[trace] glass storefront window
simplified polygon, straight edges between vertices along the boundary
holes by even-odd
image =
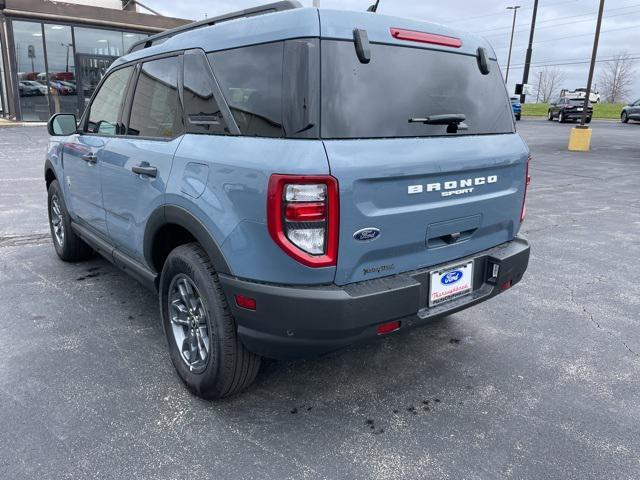
[[[45,43],[47,55],[49,88],[50,100],[54,113],[62,112],[67,113],[78,113],[77,88],[75,69],[75,56],[71,30],[71,26],[44,24],[45,34]]]
[[[125,54],[133,44],[148,35],[136,33],[113,31],[101,29],[82,27],[74,27],[77,58],[77,66],[79,95],[81,96],[80,109],[84,108],[107,69],[115,59]]]
[[[46,121],[50,115],[48,99],[48,91],[45,64],[44,49],[41,23],[13,21],[13,31],[17,72],[16,74],[18,86],[20,106],[23,120],[30,121]]]
[[[114,60],[125,54],[133,44],[147,37],[148,34],[59,24],[11,20],[15,50],[16,78],[19,89],[19,100],[21,119],[27,121],[46,121],[52,113],[59,112],[81,114],[103,76]]]
[[[78,53],[118,57],[124,54],[123,32],[100,29],[80,27],[75,27],[76,49]]]

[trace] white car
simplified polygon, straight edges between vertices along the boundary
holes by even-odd
[[[31,80],[23,80],[19,82],[26,86],[34,88],[37,88],[42,95],[46,95],[48,90],[46,85],[44,85],[39,82]]]
[[[565,98],[572,99],[584,99],[586,96],[586,88],[578,88],[572,91],[566,90],[562,90],[560,96]],[[592,103],[596,103],[600,102],[600,96],[599,92],[591,90],[589,101]]]

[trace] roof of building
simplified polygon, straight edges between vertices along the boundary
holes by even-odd
[[[149,32],[160,32],[190,23],[191,20],[154,15],[132,11],[129,11],[47,0],[0,0],[0,10],[5,16],[58,22],[81,23],[105,27],[133,29]]]

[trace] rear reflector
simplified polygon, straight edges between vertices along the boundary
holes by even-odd
[[[400,321],[395,321],[393,322],[389,322],[381,325],[377,327],[377,333],[378,335],[382,335],[391,333],[400,329],[401,323]]]
[[[501,285],[501,290],[506,290],[512,287],[513,283],[511,279]]]
[[[255,311],[257,307],[257,303],[255,299],[243,295],[237,294],[235,296],[236,305],[242,308]]]
[[[395,39],[409,41],[432,44],[456,48],[460,48],[463,44],[461,40],[458,38],[424,32],[415,31],[396,28],[391,28],[390,30],[391,34]]]

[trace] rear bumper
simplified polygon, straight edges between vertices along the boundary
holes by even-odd
[[[578,119],[582,118],[583,114],[583,112],[575,111],[564,111],[564,115],[566,119]],[[591,118],[593,113],[592,111],[588,111],[587,114],[587,118]]]
[[[529,243],[523,238],[517,236],[514,240],[451,264],[474,260],[474,290],[472,294],[432,308],[428,308],[429,273],[439,266],[340,287],[334,285],[317,287],[285,286],[257,283],[223,275],[219,277],[238,326],[238,332],[242,342],[251,351],[272,358],[292,358],[317,355],[339,349],[348,345],[377,337],[377,328],[380,324],[396,320],[401,320],[401,331],[459,311],[489,299],[503,291],[502,286],[506,284],[514,285],[520,281],[528,265],[530,250]],[[256,299],[257,311],[252,311],[236,306],[234,298],[237,293]],[[494,264],[500,265],[497,279],[489,279]]]

